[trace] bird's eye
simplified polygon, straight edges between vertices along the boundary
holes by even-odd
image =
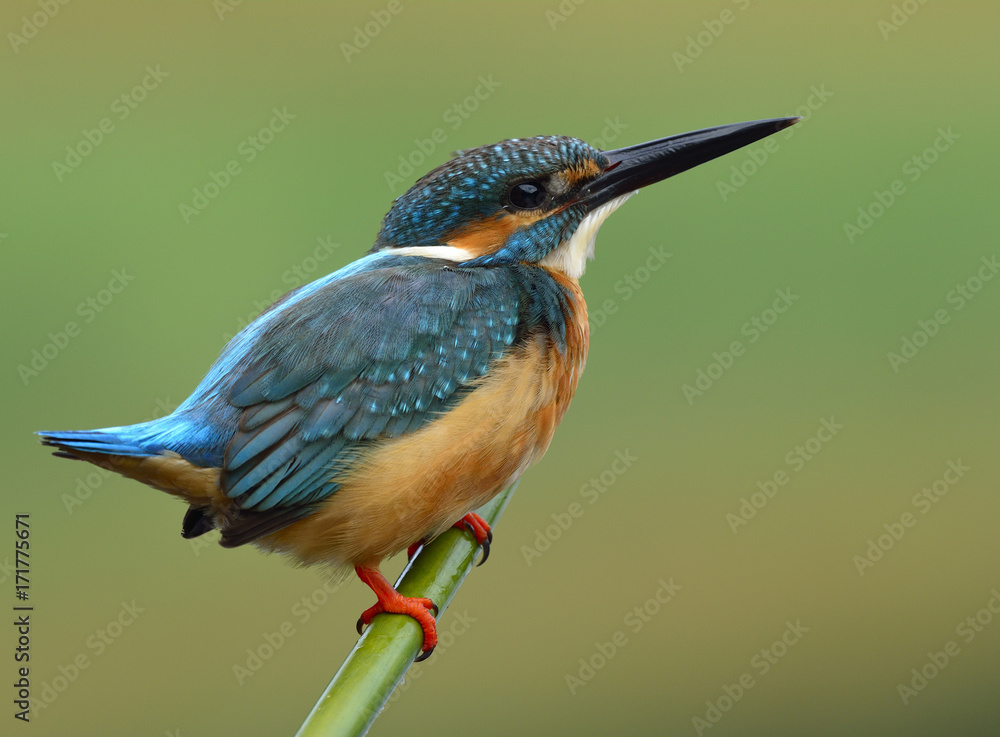
[[[508,195],[508,199],[511,205],[518,209],[529,210],[538,208],[544,203],[547,198],[547,193],[542,182],[538,181],[528,181],[516,184],[510,191]]]

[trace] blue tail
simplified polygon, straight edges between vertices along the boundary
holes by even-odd
[[[79,459],[72,451],[124,456],[148,456],[156,453],[131,442],[115,431],[125,428],[112,428],[107,430],[75,431],[42,431],[37,433],[41,438],[43,444],[58,449],[54,452],[55,456]]]
[[[43,431],[38,433],[43,444],[55,448],[54,456],[78,459],[77,453],[94,453],[106,456],[139,457],[159,456],[168,451],[177,454],[199,467],[221,467],[225,447],[231,438],[236,423],[223,412],[216,412],[207,423],[204,412],[176,411],[169,415],[139,424],[82,431]]]
[[[183,411],[176,411],[171,415],[139,424],[82,431],[42,431],[37,433],[44,445],[54,448],[53,455],[70,459],[85,460],[184,499],[190,505],[182,524],[182,537],[189,538],[199,536],[216,527],[219,510],[213,507],[213,500],[218,492],[218,475],[191,473],[192,470],[219,470],[222,464],[225,447],[231,438],[236,424],[233,417],[219,412],[214,415],[215,423],[205,423],[196,413],[194,417]],[[282,508],[261,512],[245,512],[240,518],[240,524],[231,526],[239,535],[227,534],[222,543],[228,547],[240,545],[288,525],[312,511],[311,507],[304,505],[293,508]],[[166,456],[166,463],[145,461]]]

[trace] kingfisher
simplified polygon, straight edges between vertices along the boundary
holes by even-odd
[[[223,548],[249,544],[289,555],[300,564],[326,564],[355,571],[378,599],[359,619],[359,630],[381,612],[414,617],[423,629],[422,658],[430,654],[437,641],[434,601],[400,595],[379,570],[381,561],[457,526],[467,529],[488,556],[492,531],[475,512],[543,456],[574,395],[589,352],[587,308],[579,285],[602,222],[636,191],[784,129],[799,119],[792,117],[722,125],[605,152],[566,135],[520,138],[462,151],[421,178],[393,203],[367,256],[283,296],[231,340],[192,394],[168,416],[137,424],[84,431],[39,432],[56,456],[87,461],[179,498],[188,504],[180,534],[190,539],[217,528]]]

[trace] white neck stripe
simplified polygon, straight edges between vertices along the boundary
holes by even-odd
[[[464,249],[452,246],[442,246],[416,246],[386,249],[386,253],[396,255],[409,255],[450,260],[456,262],[463,262],[471,260],[476,257]]]

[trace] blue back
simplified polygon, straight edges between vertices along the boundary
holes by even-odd
[[[373,254],[283,297],[229,343],[192,395],[170,416],[138,425],[100,430],[105,448],[114,442],[120,454],[145,455],[173,451],[198,466],[222,468],[221,488],[245,510],[263,511],[311,504],[337,491],[329,477],[371,442],[415,431],[458,401],[495,361],[536,331],[544,331],[559,349],[565,349],[567,295],[544,269],[526,264],[490,268],[383,251]]]

